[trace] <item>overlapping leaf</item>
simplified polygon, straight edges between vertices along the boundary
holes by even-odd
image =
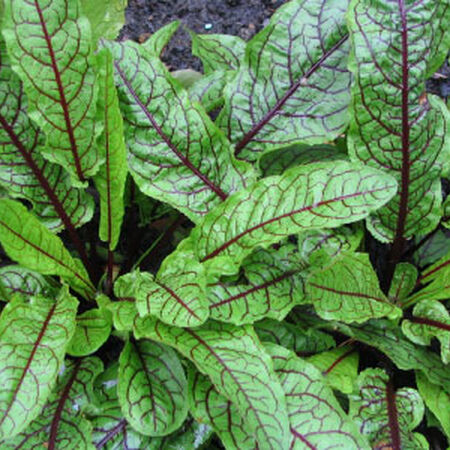
[[[187,412],[187,382],[183,369],[176,353],[171,349],[163,344],[147,340],[127,341],[119,359],[119,371],[118,398],[124,415],[133,428],[144,435],[159,436],[167,435],[178,428],[186,418]]]
[[[53,234],[19,203],[9,199],[0,199],[0,209],[2,213],[0,220],[0,241],[9,257],[26,267],[44,274],[62,276],[73,288],[82,293],[92,295],[94,289],[85,269],[79,260],[73,259],[59,238]]]
[[[394,275],[390,287],[388,297],[396,304],[400,303],[411,293],[415,286],[418,274],[416,267],[411,264],[407,263],[399,263],[395,268]]]
[[[189,87],[188,92],[191,100],[199,102],[208,113],[223,105],[224,100],[223,91],[227,83],[231,81],[236,74],[232,71],[218,71],[202,77]]]
[[[24,83],[29,102],[29,115],[42,129],[46,135],[46,145],[42,152],[47,159],[60,165],[70,172],[73,182],[80,183],[96,172],[101,161],[95,146],[96,130],[95,124],[96,104],[95,74],[89,65],[91,49],[91,34],[88,19],[79,17],[79,5],[77,1],[63,0],[37,0],[32,2],[7,0],[3,24],[3,33],[11,57],[14,70],[18,73]]]
[[[129,149],[128,162],[131,173],[142,191],[148,195],[168,203],[181,211],[194,221],[226,198],[230,193],[240,189],[249,181],[253,180],[254,176],[250,167],[233,159],[230,144],[219,131],[199,105],[191,103],[186,92],[169,74],[160,60],[134,43],[105,43],[112,50],[115,61],[116,81],[118,85],[121,108],[126,119],[125,126],[125,134]]]
[[[350,101],[350,75],[347,71],[348,42],[344,16],[349,2],[340,0],[294,0],[279,8],[271,18],[270,25],[252,39],[247,45],[245,59],[234,81],[228,85],[225,91],[226,103],[217,123],[225,130],[234,146],[237,157],[253,161],[265,150],[288,145],[295,142],[320,143],[334,139],[347,125],[347,107]]]
[[[251,327],[247,326],[236,327],[232,325],[211,321],[195,329],[184,329],[168,326],[151,318],[140,319],[134,331],[138,338],[143,336],[158,340],[174,347],[182,354],[193,361],[200,372],[208,375],[217,390],[234,404],[242,418],[249,433],[253,434],[261,449],[277,449],[288,447],[289,438],[287,425],[288,419],[282,388],[273,371],[272,363]]]
[[[236,265],[257,246],[266,247],[287,235],[310,229],[333,228],[343,224],[357,221],[369,214],[371,210],[378,208],[391,198],[397,187],[392,178],[372,169],[354,165],[344,162],[334,163],[317,163],[291,169],[280,176],[275,176],[260,180],[251,187],[234,195],[213,210],[191,234],[191,241],[200,260],[206,261],[217,256],[228,256]]]
[[[325,319],[332,320],[339,320],[345,322],[363,322],[373,318],[386,317],[394,318],[400,316],[402,311],[389,301],[380,289],[377,276],[371,265],[368,254],[360,253],[345,254],[321,270],[315,271],[308,279],[306,286],[308,301],[312,302],[318,315]]]
[[[32,203],[34,213],[50,228],[54,230],[79,226],[89,221],[93,213],[93,198],[84,191],[73,188],[70,183],[70,177],[61,167],[45,160],[41,155],[45,139],[43,135],[37,127],[27,116],[27,100],[21,83],[17,75],[12,71],[3,41],[0,38],[0,184],[7,189],[8,193],[12,196],[26,199]]]
[[[55,388],[38,418],[34,420],[24,432],[5,443],[5,448],[47,448],[54,449],[63,448],[69,450],[92,450],[92,426],[82,413],[83,408],[93,399],[92,385],[95,378],[104,368],[100,358],[93,357],[73,361],[67,361],[59,375]]]
[[[357,378],[358,387],[356,393],[350,396],[350,409],[349,414],[358,426],[362,434],[368,438],[373,448],[421,449],[428,448],[425,437],[411,431],[417,427],[422,420],[424,413],[424,407],[422,399],[416,390],[409,388],[402,388],[395,391],[391,381],[386,373],[380,369],[367,369]]]
[[[425,80],[441,64],[446,54],[450,37],[447,31],[447,25],[450,18],[450,5],[446,2],[387,1],[382,7],[368,0],[354,0],[350,8],[349,24],[353,42],[353,52],[350,66],[355,76],[352,91],[352,121],[349,137],[349,147],[351,158],[384,170],[395,176],[399,183],[399,192],[386,206],[375,213],[368,222],[373,235],[384,242],[411,238],[415,234],[425,234],[435,228],[440,218],[441,191],[439,179],[444,162],[448,156],[444,141],[447,130],[448,112],[444,103],[437,98],[427,97],[425,93]]]
[[[153,33],[142,45],[144,49],[153,55],[160,57],[170,40],[178,29],[180,24],[178,20],[170,23],[160,28]]]
[[[0,440],[13,437],[22,431],[39,413],[50,393],[63,360],[66,347],[74,332],[76,311],[78,302],[70,296],[67,289],[63,288],[56,300],[39,296],[31,297],[29,303],[17,297],[3,309],[0,319],[0,377],[2,381],[0,388]]]
[[[439,228],[427,236],[425,240],[419,237],[415,239],[415,244],[421,244],[414,253],[413,260],[417,267],[424,268],[436,262],[450,252],[450,230],[444,230]]]

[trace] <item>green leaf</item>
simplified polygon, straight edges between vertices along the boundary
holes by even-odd
[[[89,65],[91,49],[91,34],[88,19],[79,16],[79,8],[78,1],[61,0],[37,0],[32,2],[7,0],[3,28],[3,33],[12,62],[13,67],[24,83],[29,103],[29,116],[41,127],[47,138],[45,147],[41,150],[45,158],[62,166],[71,173],[73,185],[84,186],[87,178],[96,172],[101,161],[95,145],[96,129],[96,97],[95,74]]]
[[[441,258],[450,252],[450,231],[443,230],[438,228],[435,231],[424,238],[419,237],[415,239],[415,244],[421,246],[414,252],[413,261],[416,266],[423,269],[430,265],[436,263]]]
[[[402,388],[395,391],[391,381],[386,373],[380,369],[367,369],[359,375],[357,382],[358,386],[356,393],[350,396],[350,408],[349,415],[355,421],[363,435],[367,436],[373,448],[423,449],[422,441],[412,430],[420,424],[424,415],[424,404],[418,392],[410,388]]]
[[[98,141],[99,151],[105,159],[105,163],[94,177],[94,181],[100,196],[100,227],[99,234],[101,239],[108,243],[110,250],[114,250],[118,242],[124,211],[124,193],[127,174],[126,148],[124,139],[123,122],[119,107],[118,99],[114,83],[113,73],[114,69],[112,57],[108,50],[104,49],[97,54],[97,60],[99,94],[98,103],[99,119],[104,125],[103,131]]]
[[[437,418],[448,439],[450,439],[450,393],[445,391],[440,386],[430,383],[425,374],[416,371],[416,381],[419,392],[426,405]]]
[[[414,288],[416,284],[418,273],[417,268],[411,264],[407,263],[400,263],[396,265],[392,281],[390,287],[388,296],[393,303],[398,304],[402,302],[411,293]]]
[[[350,394],[354,389],[355,384],[358,373],[359,356],[355,348],[347,346],[343,346],[308,357],[307,361],[312,364],[320,370],[326,381],[329,386],[346,394]]]
[[[86,356],[96,351],[105,343],[109,336],[111,331],[111,320],[106,313],[98,309],[91,309],[77,316],[76,321],[76,327],[74,335],[67,349],[67,353],[73,356]]]
[[[329,320],[339,320],[345,322],[354,322],[361,323],[373,318],[385,317],[394,318],[401,316],[401,310],[391,303],[380,289],[377,275],[371,265],[368,254],[355,253],[353,254],[345,254],[321,270],[315,271],[308,279],[306,286],[306,296],[313,304],[316,311],[320,317]]]
[[[145,435],[154,436],[167,435],[178,428],[183,422],[187,415],[187,382],[183,369],[176,353],[171,349],[162,344],[146,340],[127,342],[120,356],[119,363],[118,397],[124,416],[136,431]]]
[[[287,447],[289,441],[287,412],[281,387],[274,373],[270,358],[264,350],[252,328],[248,326],[236,327],[232,325],[211,321],[195,329],[184,329],[168,326],[152,318],[139,320],[135,328],[136,338],[146,337],[160,341],[175,348],[185,357],[191,359],[201,373],[208,375],[217,391],[230,400],[237,409],[244,422],[248,432],[253,433],[260,448],[278,450]]]
[[[272,356],[276,372],[284,390],[289,415],[290,431],[290,446],[285,448],[296,449],[314,448],[319,449],[343,448],[357,450],[370,448],[355,426],[347,417],[320,373],[314,366],[298,357],[292,352],[286,349],[269,343],[266,348]]]
[[[79,260],[73,259],[59,238],[53,234],[19,203],[8,199],[0,199],[0,209],[2,213],[0,220],[0,242],[10,258],[27,268],[34,270],[46,275],[57,275],[68,281],[71,286],[80,293],[91,295],[95,290],[90,281],[87,272]]]
[[[192,41],[192,54],[198,57],[202,61],[204,72],[206,75],[223,70],[237,70],[244,56],[246,44],[244,40],[237,36],[218,34],[204,34],[206,35],[197,34],[191,31],[190,33]]]
[[[178,20],[170,23],[160,28],[151,35],[140,47],[144,49],[152,55],[160,57],[164,50],[167,45],[179,27],[180,23]]]
[[[92,442],[92,426],[82,413],[84,408],[93,398],[92,384],[94,379],[103,369],[103,365],[100,359],[95,357],[91,357],[72,361],[66,361],[59,375],[56,386],[42,412],[29,426],[25,431],[12,440],[7,440],[7,448],[49,448],[73,450],[93,450]]]
[[[203,266],[188,252],[177,251],[165,259],[155,279],[150,273],[141,273],[135,287],[136,306],[140,316],[153,315],[168,324],[183,327],[191,327],[200,325],[206,321],[209,315],[208,303],[206,299],[206,278]]]
[[[199,422],[209,424],[214,430],[220,438],[221,442],[226,449],[254,450],[256,446],[255,439],[246,429],[245,423],[239,414],[237,407],[216,390],[207,376],[201,374],[194,370],[190,370],[188,374],[188,379],[189,387],[188,391],[189,401],[189,408],[194,418]]]
[[[281,175],[262,179],[249,188],[236,193],[208,214],[204,219],[193,231],[190,238],[199,259],[203,262],[218,256],[226,256],[237,266],[257,246],[267,247],[285,236],[310,229],[331,228],[360,220],[390,199],[396,190],[396,184],[392,178],[372,169],[343,162],[319,163],[293,168]]]
[[[0,440],[13,437],[22,431],[39,413],[50,393],[63,360],[66,348],[74,332],[75,326],[75,317],[78,303],[76,299],[69,295],[67,288],[63,288],[60,292],[56,301],[40,296],[34,296],[27,302],[20,298],[16,298],[5,306],[0,317],[0,378],[2,382],[2,387],[0,391]]]
[[[447,196],[443,204],[443,219],[442,224],[445,228],[450,229],[450,195],[447,195]]]
[[[133,299],[118,299],[117,301],[113,302],[108,305],[108,310],[112,312],[113,327],[118,331],[132,331],[136,320],[139,317],[135,302]]]
[[[408,320],[404,320],[401,327],[404,334],[415,343],[421,345],[430,345],[432,338],[436,338],[440,341],[441,347],[441,357],[444,364],[450,363],[450,315],[445,306],[441,303],[435,300],[423,300],[414,306],[413,317]]]
[[[282,245],[280,249],[258,250],[245,259],[242,267],[246,280],[235,283],[220,282],[208,285],[207,295],[212,318],[221,321],[233,323],[237,325],[252,323],[267,317],[273,319],[282,320],[294,306],[305,302],[303,278],[301,272],[305,268],[295,258],[295,246],[291,244]]]
[[[45,138],[43,134],[27,115],[28,102],[19,78],[11,69],[4,43],[0,36],[0,183],[8,192],[10,196],[25,199],[32,203],[34,212],[46,226],[54,231],[58,231],[64,227],[68,228],[78,227],[89,221],[93,215],[94,203],[92,198],[86,191],[73,188],[70,182],[70,176],[59,166],[46,161],[40,153],[43,149]]]
[[[202,78],[202,74],[199,72],[192,69],[182,69],[170,72],[171,76],[176,80],[187,90],[195,83]]]
[[[269,26],[255,36],[247,45],[244,59],[234,80],[225,89],[225,105],[218,119],[218,123],[224,130],[235,147],[235,156],[254,162],[262,152],[298,142],[317,144],[332,140],[347,127],[347,107],[350,101],[350,75],[347,70],[348,38],[345,22],[345,17],[348,4],[347,0],[294,0],[280,7],[271,18]]]
[[[376,238],[384,242],[410,238],[416,234],[424,235],[436,228],[441,216],[441,193],[440,178],[448,153],[444,142],[449,115],[445,103],[436,97],[425,95],[425,81],[443,61],[450,43],[447,25],[450,19],[450,11],[445,3],[429,1],[422,3],[409,2],[377,4],[368,0],[352,0],[349,12],[349,26],[352,38],[353,50],[350,60],[350,68],[354,75],[352,87],[352,119],[349,135],[349,151],[351,159],[383,170],[395,177],[399,184],[399,192],[387,205],[372,215],[368,222],[369,229]]]
[[[203,215],[233,192],[252,182],[254,178],[254,172],[246,163],[235,161],[232,156],[230,144],[199,105],[191,102],[185,89],[171,77],[161,61],[147,52],[135,43],[105,43],[114,55],[115,74],[122,113],[128,118],[125,124],[125,136],[129,147],[128,162],[130,171],[139,188],[147,195],[168,203],[182,212],[195,222]]]
[[[92,39],[95,47],[100,38],[111,39],[117,38],[120,30],[125,23],[125,9],[127,5],[126,0],[98,0],[94,1],[90,0],[80,0],[81,8],[84,15],[88,18],[91,25],[92,35]]]
[[[205,424],[199,423],[189,417],[188,417],[182,427],[170,435],[163,438],[161,446],[165,450],[189,450],[206,449],[208,441],[210,440],[213,433],[211,427]]]

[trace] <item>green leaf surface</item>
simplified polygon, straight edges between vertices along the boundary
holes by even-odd
[[[111,318],[100,309],[91,309],[77,316],[76,321],[76,327],[74,335],[67,349],[68,354],[79,357],[88,355],[96,351],[105,343],[109,336],[111,331]]]
[[[377,275],[371,265],[368,254],[360,253],[346,254],[335,260],[328,266],[320,270],[315,271],[308,279],[306,286],[306,296],[308,301],[312,302],[316,311],[320,317],[329,320],[339,320],[345,322],[354,322],[361,323],[373,318],[385,317],[394,318],[401,316],[401,310],[391,303],[380,289]]]
[[[447,25],[450,19],[450,9],[446,2],[415,2],[411,0],[399,2],[386,2],[382,6],[369,0],[352,0],[348,16],[353,50],[350,60],[350,68],[354,75],[352,87],[352,120],[349,135],[349,152],[352,160],[382,169],[396,178],[399,184],[399,192],[385,207],[374,213],[368,221],[369,229],[376,238],[384,242],[410,238],[416,234],[424,235],[435,228],[441,218],[441,188],[439,179],[448,156],[448,146],[444,142],[449,114],[444,102],[437,98],[425,95],[425,81],[444,60],[450,41]]]
[[[0,36],[0,183],[8,192],[10,196],[25,199],[32,203],[34,212],[46,226],[56,232],[64,227],[78,227],[89,221],[93,214],[94,205],[92,197],[82,190],[76,189],[71,186],[70,177],[61,167],[45,160],[40,153],[43,149],[45,138],[43,134],[27,115],[28,102],[19,78],[12,70],[3,40]]]
[[[244,60],[234,80],[225,89],[225,105],[217,121],[235,147],[235,156],[254,162],[262,152],[298,142],[317,144],[334,139],[345,129],[348,120],[347,107],[350,101],[350,75],[347,70],[348,38],[345,22],[345,16],[348,4],[347,0],[294,0],[280,7],[271,18],[269,26],[255,36],[247,45]]]
[[[441,258],[450,252],[450,230],[444,230],[439,228],[424,238],[415,238],[415,244],[417,245],[421,244],[419,248],[414,252],[413,259],[416,266],[421,268],[425,268],[430,265],[436,263]]]
[[[160,57],[164,50],[167,45],[179,27],[180,23],[178,20],[170,23],[160,28],[153,33],[141,46],[143,48],[152,55]]]
[[[139,188],[147,195],[168,203],[182,212],[195,222],[215,205],[224,200],[230,193],[240,189],[254,179],[254,173],[247,164],[235,161],[231,154],[230,144],[199,105],[190,101],[184,88],[172,78],[160,60],[132,42],[125,43],[106,43],[114,55],[115,75],[122,113],[128,118],[125,124],[125,137],[129,147],[128,162],[130,171]]]
[[[190,32],[192,43],[192,54],[198,57],[202,61],[204,72],[206,75],[223,70],[234,70],[238,69],[244,56],[246,44],[244,40],[237,36],[226,35],[222,34],[205,34],[203,35]]]
[[[282,237],[310,229],[333,228],[343,224],[358,221],[390,199],[396,190],[396,185],[393,179],[369,168],[351,165],[345,162],[319,163],[290,169],[281,176],[274,176],[260,180],[250,188],[238,192],[213,210],[191,233],[191,241],[200,260],[205,261],[220,256],[225,256],[237,265],[257,246],[266,247],[281,240]]]
[[[408,320],[404,320],[401,327],[403,332],[410,340],[419,345],[430,345],[432,338],[437,338],[441,345],[441,357],[444,364],[450,363],[450,314],[443,304],[435,300],[423,300],[414,306],[413,313],[413,317]]]
[[[217,391],[233,403],[242,418],[249,433],[252,433],[261,449],[278,449],[287,447],[289,442],[287,413],[282,389],[273,371],[272,363],[251,327],[247,326],[236,327],[232,325],[211,321],[195,329],[184,329],[168,326],[151,318],[140,319],[135,329],[136,338],[147,337],[160,341],[175,348],[184,356],[192,360],[200,372],[209,376]]]
[[[10,258],[27,268],[34,270],[46,275],[57,275],[62,277],[78,292],[92,294],[95,289],[89,279],[87,272],[79,260],[73,259],[59,238],[53,234],[19,203],[9,199],[0,199],[0,209],[2,213],[0,220],[0,242]]]
[[[411,264],[407,263],[400,263],[396,265],[392,281],[390,286],[389,291],[388,297],[393,303],[398,304],[402,302],[411,293],[415,286],[417,281],[418,273],[417,268]]]
[[[424,404],[418,392],[411,388],[402,388],[395,391],[388,375],[381,369],[367,369],[359,375],[357,382],[358,386],[354,394],[350,396],[350,408],[349,415],[357,424],[362,434],[368,438],[373,448],[423,449],[428,447],[421,446],[422,440],[412,430],[418,426],[423,419],[424,411]]]
[[[95,185],[100,195],[100,227],[99,234],[101,239],[108,243],[110,250],[114,250],[118,242],[124,211],[124,193],[127,174],[126,148],[124,139],[123,122],[119,107],[118,99],[114,83],[113,70],[114,72],[112,55],[105,49],[98,53],[96,61],[97,65],[99,91],[98,102],[99,120],[105,125],[98,141],[99,152],[106,161],[94,178]]]
[[[3,23],[3,33],[12,62],[13,68],[23,81],[29,103],[29,115],[42,129],[46,136],[46,144],[42,151],[45,158],[64,167],[71,174],[73,183],[79,185],[96,172],[101,161],[95,145],[96,131],[96,95],[95,74],[89,64],[91,53],[91,39],[90,26],[87,18],[79,17],[80,11],[78,1],[60,0],[37,0],[32,2],[8,0],[5,4],[5,19]]]
[[[96,357],[91,357],[72,361],[67,360],[59,374],[56,386],[40,415],[31,423],[27,429],[13,440],[8,440],[5,448],[43,448],[77,450],[93,450],[92,439],[92,426],[82,413],[83,409],[93,398],[92,382],[103,369],[103,365],[100,359]]]
[[[136,320],[139,316],[134,300],[118,299],[117,301],[113,302],[108,306],[108,310],[112,312],[113,327],[118,331],[132,331]]]
[[[279,249],[257,250],[245,259],[242,267],[246,280],[235,283],[220,282],[208,285],[207,295],[212,319],[233,323],[237,325],[252,323],[267,317],[273,319],[282,320],[294,306],[305,302],[303,277],[301,272],[305,267],[294,259],[297,255],[295,244],[285,244]]]
[[[182,367],[177,355],[174,351],[163,344],[147,340],[127,341],[120,357],[119,365],[118,397],[124,416],[136,431],[145,435],[154,436],[161,436],[166,435],[177,429],[183,422],[187,415],[187,381]]]
[[[38,296],[33,297],[27,302],[20,298],[16,298],[5,306],[0,317],[0,378],[2,382],[0,393],[0,440],[12,437],[23,431],[30,422],[36,418],[51,392],[58,372],[63,361],[66,348],[74,332],[75,326],[75,317],[78,303],[75,298],[69,295],[67,288],[63,288],[59,294],[56,300]]]
[[[341,448],[359,450],[370,448],[355,426],[348,418],[335,398],[331,388],[327,387],[324,379],[317,368],[296,356],[293,352],[281,347],[269,343],[266,348],[272,356],[276,372],[284,390],[289,415],[290,433],[290,449],[315,449],[322,450],[336,448]]]

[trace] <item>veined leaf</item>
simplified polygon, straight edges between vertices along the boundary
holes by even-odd
[[[183,369],[176,353],[171,349],[162,344],[146,340],[127,341],[119,359],[119,372],[118,397],[124,416],[136,431],[145,435],[156,436],[167,435],[178,428],[183,422],[187,415],[187,382]]]
[[[369,0],[353,0],[349,12],[349,25],[353,42],[353,51],[349,65],[354,74],[352,90],[352,121],[349,136],[349,150],[352,160],[382,169],[395,177],[399,183],[399,192],[386,206],[373,214],[368,223],[371,233],[382,242],[406,240],[417,234],[424,235],[435,228],[441,216],[441,196],[440,177],[444,162],[448,156],[444,143],[449,115],[445,104],[439,98],[425,95],[425,81],[444,60],[450,41],[447,25],[450,19],[450,8],[447,2],[416,2],[409,0],[398,2],[385,2],[382,8]]]
[[[188,378],[189,386],[188,392],[189,398],[189,407],[192,414],[197,421],[209,424],[219,436],[222,443],[226,449],[253,450],[257,447],[254,437],[247,432],[245,424],[243,420],[240,416],[236,406],[216,390],[207,376],[201,374],[194,370],[190,370]]]
[[[136,284],[134,294],[136,298],[136,306],[139,312],[140,316],[153,315],[169,325],[184,327],[191,327],[200,325],[206,321],[209,315],[208,303],[206,299],[206,276],[203,267],[190,252],[177,251],[165,259],[155,279],[150,273],[141,273]]]
[[[371,265],[368,254],[359,253],[345,254],[323,269],[315,271],[308,279],[306,286],[306,298],[312,302],[318,315],[327,320],[339,320],[345,322],[364,322],[372,318],[388,317],[393,318],[401,316],[401,310],[391,303],[380,289],[377,276]]]
[[[235,155],[246,160],[255,161],[261,153],[271,148],[282,147],[297,142],[313,144],[332,140],[344,130],[348,121],[347,108],[350,101],[350,75],[347,71],[348,37],[345,22],[345,16],[348,4],[347,0],[294,0],[280,7],[271,18],[270,25],[257,35],[247,44],[245,58],[235,79],[225,89],[225,106],[218,119],[218,123],[226,132],[230,140],[235,146]]]
[[[126,151],[123,130],[123,121],[120,113],[117,95],[114,83],[113,73],[114,69],[112,57],[108,50],[104,49],[97,54],[97,60],[99,95],[98,108],[100,120],[105,126],[98,142],[100,152],[105,159],[105,163],[94,177],[95,184],[100,196],[100,229],[99,234],[101,239],[108,243],[110,250],[114,250],[118,242],[124,211],[124,193],[127,171]]]
[[[95,291],[85,269],[79,260],[73,259],[59,238],[52,233],[19,203],[9,199],[0,199],[0,209],[2,213],[0,220],[0,241],[9,257],[25,267],[45,274],[62,276],[73,288],[81,293],[90,295]]]
[[[335,398],[331,389],[325,385],[325,381],[317,368],[298,357],[292,352],[284,348],[271,344],[267,344],[266,348],[272,356],[276,372],[284,390],[289,415],[290,433],[290,446],[285,448],[296,449],[313,449],[324,450],[338,447],[357,450],[370,448],[355,426],[348,418]]]
[[[424,404],[418,392],[410,388],[403,388],[395,391],[391,381],[386,373],[380,369],[367,369],[359,375],[357,382],[358,386],[357,392],[350,397],[350,417],[357,423],[361,433],[368,438],[373,448],[416,449],[428,448],[425,438],[411,431],[422,421],[424,413]]]
[[[164,50],[167,45],[179,27],[180,23],[178,20],[176,20],[160,28],[151,35],[141,46],[143,48],[152,55],[160,57]]]
[[[417,268],[411,264],[407,263],[400,263],[396,265],[392,281],[390,287],[388,296],[394,303],[399,304],[411,293],[415,286],[418,274]]]
[[[104,43],[113,51],[117,85],[122,112],[126,118],[125,133],[129,148],[128,161],[130,171],[139,187],[145,194],[170,204],[185,214],[195,222],[215,205],[227,198],[228,194],[240,189],[254,179],[254,173],[248,165],[233,159],[229,142],[219,131],[199,105],[190,102],[186,91],[170,75],[160,60],[135,44],[130,42],[122,44],[114,43]]]
[[[190,32],[192,43],[192,54],[198,57],[202,61],[204,72],[206,75],[223,70],[235,70],[239,68],[240,64],[243,59],[245,51],[245,41],[237,36],[214,34],[207,34],[203,35]]]
[[[67,288],[62,288],[56,301],[40,296],[33,297],[27,302],[20,298],[16,298],[5,306],[0,317],[0,378],[2,382],[0,393],[0,440],[13,437],[22,431],[39,413],[50,393],[63,360],[66,348],[74,332],[75,326],[75,317],[78,303],[75,298],[69,295]]]
[[[59,375],[57,383],[50,397],[48,402],[42,410],[40,415],[33,421],[25,431],[11,440],[6,441],[6,448],[40,448],[76,450],[92,450],[92,426],[82,413],[82,409],[93,399],[92,383],[95,378],[103,369],[103,365],[100,359],[95,356],[74,361],[66,361]]]
[[[84,191],[73,188],[70,183],[70,177],[61,167],[45,160],[39,152],[42,151],[45,139],[43,134],[27,116],[27,100],[21,83],[17,75],[12,71],[3,41],[0,37],[0,184],[6,189],[11,196],[26,199],[32,203],[34,212],[46,226],[55,231],[59,230],[63,227],[68,229],[80,226],[89,221],[93,214],[93,198]]]
[[[191,241],[200,260],[205,261],[221,255],[232,259],[234,264],[238,264],[257,246],[267,247],[285,236],[310,229],[333,228],[343,224],[358,221],[389,200],[396,190],[396,184],[392,178],[372,169],[353,165],[346,162],[312,164],[291,169],[280,176],[274,176],[260,180],[251,187],[235,194],[213,210],[191,233]]]
[[[445,306],[441,303],[435,300],[423,300],[414,306],[413,317],[408,320],[404,320],[401,327],[404,334],[415,343],[421,345],[430,345],[432,337],[436,338],[440,341],[441,347],[441,357],[444,364],[450,363],[450,315]]]
[[[261,449],[278,449],[287,447],[289,441],[287,412],[281,387],[273,371],[272,363],[251,327],[247,326],[236,327],[232,325],[211,321],[195,329],[184,329],[168,326],[152,318],[139,319],[135,329],[136,338],[148,337],[165,343],[174,347],[184,356],[192,360],[200,372],[208,375],[217,390],[233,403],[244,421],[247,431],[253,434]]]
[[[211,317],[219,321],[230,322],[236,325],[255,322],[266,317],[275,319],[282,320],[294,306],[305,302],[304,293],[304,284],[301,272],[305,267],[295,260],[295,246],[291,244],[285,244],[278,250],[257,250],[243,261],[243,268],[247,282],[232,283],[220,282],[208,285],[207,292]]]
[[[121,331],[132,331],[135,321],[139,317],[137,309],[135,303],[134,299],[119,299],[109,305],[108,304],[108,309],[112,314],[113,325],[116,330]]]
[[[29,116],[42,128],[47,138],[42,154],[49,160],[63,166],[71,174],[73,183],[79,185],[96,172],[101,161],[95,146],[96,134],[96,102],[95,73],[89,66],[91,39],[90,27],[87,19],[79,16],[79,9],[78,1],[61,0],[37,0],[32,2],[7,0],[3,25],[3,33],[12,62],[13,67],[24,83],[29,102]]]
[[[436,229],[433,233],[428,235],[425,242],[422,241],[423,238],[417,237],[415,240],[415,244],[422,244],[414,253],[413,258],[414,264],[422,269],[427,267],[431,264],[435,264],[440,259],[450,252],[450,230]]]

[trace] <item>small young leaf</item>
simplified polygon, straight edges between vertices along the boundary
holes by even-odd
[[[22,431],[39,413],[50,393],[63,360],[66,348],[74,332],[75,326],[75,317],[78,303],[76,299],[69,295],[67,288],[62,288],[56,301],[40,296],[33,297],[27,302],[20,298],[16,298],[5,306],[0,317],[0,378],[2,382],[0,390],[0,440],[13,437]]]
[[[441,347],[441,357],[444,364],[450,363],[450,315],[445,306],[441,303],[435,300],[423,300],[415,305],[412,318],[408,320],[404,320],[401,327],[404,334],[415,343],[421,345],[430,345],[431,339],[435,337],[440,341]]]
[[[350,416],[357,424],[362,434],[367,436],[373,448],[416,449],[422,448],[420,439],[412,431],[422,420],[424,413],[424,407],[422,399],[416,390],[409,388],[403,388],[395,391],[387,374],[382,369],[367,369],[359,375],[357,382],[358,386],[357,392],[350,396]]]
[[[394,304],[398,304],[402,302],[412,291],[416,284],[418,273],[417,268],[411,264],[407,263],[400,263],[396,265],[395,270],[392,281],[390,287],[388,296]]]
[[[165,343],[174,347],[184,356],[192,360],[200,372],[209,376],[217,391],[230,400],[237,409],[245,424],[246,430],[253,434],[260,448],[276,450],[287,447],[289,441],[287,413],[282,389],[273,371],[272,362],[262,346],[252,328],[248,326],[237,327],[233,325],[210,321],[195,329],[170,327],[152,318],[139,319],[135,329],[136,338],[148,337]]]
[[[160,57],[165,48],[179,27],[180,23],[178,20],[170,23],[160,28],[149,37],[141,46],[143,48],[152,55]]]
[[[176,353],[171,349],[162,344],[146,340],[127,342],[120,356],[119,363],[118,397],[124,416],[136,431],[145,435],[154,436],[160,436],[167,435],[178,428],[183,422],[187,415],[187,382],[183,369]]]
[[[401,310],[391,303],[380,289],[377,276],[371,265],[368,254],[356,253],[354,254],[346,254],[334,261],[322,270],[315,271],[308,279],[306,286],[308,300],[312,302],[316,311],[320,317],[329,320],[339,320],[345,322],[364,322],[372,318],[388,317],[395,318],[401,315]]]
[[[67,280],[72,287],[81,293],[91,295],[95,290],[84,267],[79,260],[73,259],[59,238],[52,233],[19,203],[8,199],[0,199],[0,209],[2,213],[0,220],[0,241],[9,257],[25,267],[49,275],[58,275]]]

